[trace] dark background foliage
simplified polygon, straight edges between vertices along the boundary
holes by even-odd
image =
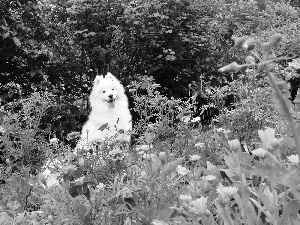
[[[219,67],[238,58],[241,53],[232,49],[232,35],[251,35],[255,33],[260,40],[266,38],[275,30],[285,30],[287,18],[293,24],[299,22],[299,9],[296,7],[293,15],[288,8],[290,4],[299,8],[298,0],[282,5],[276,5],[279,1],[259,0],[255,1],[217,0],[208,1],[204,0],[190,1],[186,0],[124,1],[119,0],[105,1],[101,0],[71,1],[52,0],[32,1],[16,1],[0,0],[0,88],[1,104],[5,104],[17,98],[26,96],[35,91],[47,91],[53,94],[58,105],[48,109],[42,128],[50,126],[53,132],[67,132],[80,129],[88,110],[87,98],[94,78],[97,74],[104,74],[109,71],[116,75],[127,86],[145,76],[153,78],[161,87],[160,92],[170,97],[185,98],[197,93],[198,108],[212,101],[203,92],[206,86],[222,86],[234,78],[230,74],[224,75],[217,73]],[[289,45],[283,49],[299,54],[298,39],[294,33],[286,33],[289,39]],[[216,108],[203,114],[204,120],[218,112]],[[234,96],[228,96],[225,102],[227,106],[234,101]]]

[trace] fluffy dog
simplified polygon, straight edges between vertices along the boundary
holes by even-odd
[[[129,110],[127,97],[123,86],[118,80],[118,79],[109,72],[105,77],[101,75],[96,77],[94,81],[94,85],[89,98],[90,104],[92,110],[89,116],[89,118],[85,125],[83,126],[81,136],[81,141],[89,143],[96,140],[99,141],[108,140],[112,137],[114,140],[125,141],[130,142],[130,134],[127,133],[132,129],[131,115]]]

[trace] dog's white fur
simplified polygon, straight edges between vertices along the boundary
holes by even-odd
[[[87,142],[91,142],[97,140],[102,141],[113,137],[121,141],[130,141],[130,134],[128,133],[132,128],[131,116],[128,105],[128,101],[123,85],[111,73],[107,73],[106,77],[100,76],[96,76],[94,81],[94,85],[89,98],[90,103],[92,110],[89,116],[89,118],[85,125],[83,126],[81,136],[81,141]],[[122,130],[125,132],[122,134]]]

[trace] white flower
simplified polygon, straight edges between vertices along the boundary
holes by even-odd
[[[190,208],[193,213],[198,214],[204,214],[207,210],[207,205],[206,207],[207,201],[207,196],[206,198],[202,196],[202,197],[199,198],[195,200],[190,203],[191,208]]]
[[[195,144],[195,148],[196,147],[202,148],[204,145],[204,143],[201,143],[199,142]]]
[[[300,58],[295,58],[297,59],[293,59],[293,61],[287,64],[291,67],[293,67],[297,69],[300,69]]]
[[[137,150],[142,151],[146,151],[152,148],[153,147],[152,144],[150,145],[141,145],[136,147]]]
[[[180,165],[178,165],[176,169],[177,173],[183,176],[184,176],[190,172],[189,170],[184,167]]]
[[[201,157],[202,156],[196,155],[191,155],[190,158],[191,161],[198,161]]]
[[[200,117],[196,117],[192,119],[191,122],[195,123],[196,122],[200,121]]]
[[[259,149],[256,149],[250,152],[256,156],[261,157],[263,157],[269,153],[268,151],[262,148],[257,148]]]
[[[53,139],[49,139],[51,140],[49,141],[51,145],[58,145],[59,141],[59,139],[57,138],[51,138]]]
[[[291,155],[287,157],[289,162],[293,164],[298,164],[299,162],[299,156],[297,155]]]
[[[147,175],[145,171],[141,171],[140,175],[142,176],[140,177],[145,177]]]
[[[86,176],[83,176],[79,178],[73,181],[77,184],[83,184],[85,177]]]
[[[220,128],[216,129],[217,132],[221,132],[225,134],[228,133],[230,133],[230,130],[226,130],[222,128]]]
[[[239,188],[228,186],[230,187],[224,187],[221,183],[216,190],[220,195],[223,199],[227,198],[237,193],[238,189]]]
[[[191,120],[191,117],[189,116],[183,116],[181,119],[182,122],[187,123]]]
[[[103,190],[105,187],[106,186],[102,183],[100,183],[95,187],[97,191]]]
[[[152,160],[154,156],[154,154],[145,153],[142,155],[142,159],[143,158],[147,160]]]
[[[267,127],[269,128],[267,128],[263,131],[264,130],[260,130],[259,129],[258,134],[260,138],[263,143],[263,147],[266,149],[269,149],[267,148],[271,147],[272,142],[275,137],[275,129],[271,128]]]
[[[186,195],[180,195],[179,199],[183,201],[189,202],[193,199],[192,198],[190,194]]]
[[[204,176],[203,178],[209,181],[211,181],[215,179],[216,179],[216,177],[212,175],[206,175],[208,176]]]

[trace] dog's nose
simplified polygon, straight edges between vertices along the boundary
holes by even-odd
[[[111,94],[107,96],[110,98],[113,98],[113,95]]]

